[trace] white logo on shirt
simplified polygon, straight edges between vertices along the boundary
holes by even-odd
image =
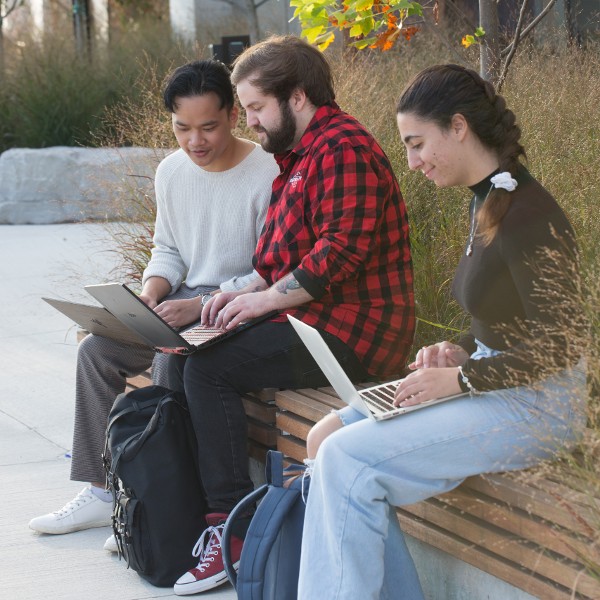
[[[293,189],[295,189],[297,185],[302,179],[302,175],[300,171],[298,171],[290,178],[289,182],[291,185]]]

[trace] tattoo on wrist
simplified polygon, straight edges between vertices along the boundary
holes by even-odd
[[[287,295],[288,291],[299,289],[302,287],[298,282],[293,276],[290,276],[285,278],[276,284],[276,288],[279,293]]]

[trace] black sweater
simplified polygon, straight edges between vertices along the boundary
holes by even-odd
[[[578,302],[577,251],[573,230],[564,213],[555,200],[523,167],[516,176],[518,186],[511,194],[512,200],[507,213],[501,222],[495,237],[487,247],[477,235],[474,241],[472,254],[463,253],[451,288],[458,302],[472,317],[470,332],[458,342],[469,354],[475,350],[474,337],[492,349],[504,351],[499,356],[480,360],[468,360],[462,370],[476,389],[487,390],[532,384],[573,362],[576,337],[581,335],[583,321]],[[471,188],[475,195],[470,206],[471,215],[481,207],[491,187],[491,176]]]

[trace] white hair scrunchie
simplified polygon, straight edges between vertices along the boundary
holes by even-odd
[[[510,172],[502,172],[491,178],[491,182],[495,188],[501,188],[506,190],[510,192],[516,189],[518,184],[516,180],[511,176]]]

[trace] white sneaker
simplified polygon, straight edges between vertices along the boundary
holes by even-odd
[[[109,552],[117,553],[118,552],[118,548],[115,536],[113,533],[106,541],[103,547],[103,549]]]
[[[32,519],[29,524],[30,528],[41,533],[56,534],[63,534],[90,528],[107,526],[111,524],[112,502],[105,502],[92,493],[91,489],[88,485],[71,501],[64,506],[61,510]]]

